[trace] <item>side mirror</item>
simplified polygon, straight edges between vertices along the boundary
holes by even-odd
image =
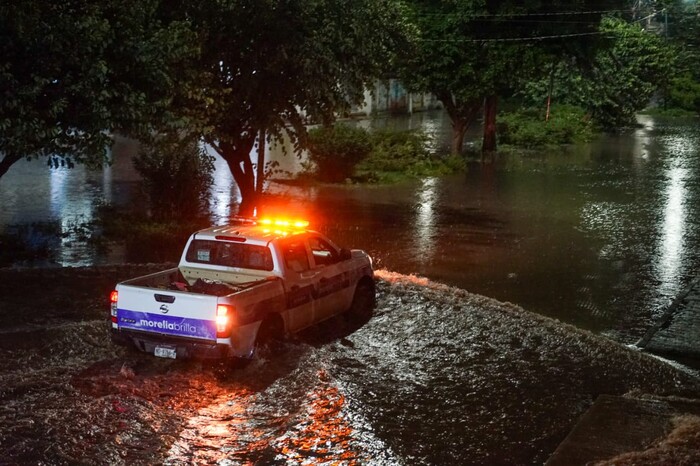
[[[352,251],[346,248],[342,248],[340,251],[340,260],[343,261],[348,260],[352,258]]]

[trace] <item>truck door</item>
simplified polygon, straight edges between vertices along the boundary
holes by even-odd
[[[314,314],[317,274],[310,266],[309,255],[305,238],[301,237],[294,237],[280,242],[281,249],[286,271],[284,283],[290,331],[296,331],[311,325],[314,321]]]
[[[347,270],[349,266],[341,261],[339,249],[320,236],[313,235],[309,237],[309,246],[313,261],[312,270],[317,271],[317,300],[315,314],[317,320],[325,319],[344,311],[350,306],[351,298],[350,275]]]

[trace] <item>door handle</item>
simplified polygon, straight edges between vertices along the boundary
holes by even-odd
[[[177,297],[170,295],[158,294],[154,294],[154,297],[157,302],[164,303],[173,304],[176,298]]]

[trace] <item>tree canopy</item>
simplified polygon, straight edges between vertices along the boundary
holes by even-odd
[[[394,49],[401,46],[407,29],[402,12],[392,0],[293,0],[282,2],[271,0],[224,0],[219,2],[183,3],[175,11],[184,18],[190,19],[199,39],[201,53],[193,66],[202,71],[197,78],[202,93],[181,102],[176,111],[198,123],[199,131],[228,164],[242,195],[241,213],[250,213],[255,195],[253,164],[249,155],[262,129],[273,139],[281,139],[286,132],[298,149],[305,140],[305,124],[311,121],[330,122],[335,113],[362,99],[365,86],[384,71]]]
[[[65,157],[78,162],[98,164],[105,158],[112,131],[118,131],[126,135],[147,136],[150,128],[165,119],[175,83],[173,70],[194,53],[188,27],[184,22],[163,23],[156,18],[157,0],[123,0],[115,2],[103,2],[96,0],[74,0],[65,2],[2,2],[0,10],[0,177],[19,159],[43,156]]]
[[[449,1],[411,0],[411,17],[419,31],[416,49],[410,51],[403,63],[402,78],[411,90],[434,93],[444,105],[451,119],[453,127],[452,153],[461,151],[465,131],[477,116],[485,99],[498,96],[509,96],[530,80],[548,76],[554,71],[554,65],[566,57],[576,58],[576,63],[590,63],[601,45],[600,36],[608,32],[599,29],[602,18],[607,14],[615,15],[625,11],[626,2],[602,2],[581,0],[574,2],[544,2],[533,0],[522,2],[483,0],[455,0]]]
[[[433,93],[443,103],[453,123],[453,153],[461,152],[465,131],[485,106],[485,129],[495,131],[496,100],[500,97],[523,96],[541,99],[543,91],[551,95],[552,82],[565,83],[568,95],[562,100],[583,105],[605,126],[624,125],[662,83],[668,85],[671,97],[693,101],[700,69],[697,65],[697,11],[677,0],[654,2],[669,7],[671,26],[689,25],[674,38],[684,56],[682,74],[670,79],[674,56],[659,37],[641,29],[639,16],[629,17],[631,2],[464,0],[223,0],[207,2],[144,0],[43,2],[32,0],[0,7],[0,177],[21,157],[67,157],[74,161],[92,164],[102,163],[114,131],[146,140],[159,132],[210,143],[228,164],[242,195],[241,214],[251,213],[255,202],[255,173],[250,154],[261,134],[274,141],[289,137],[298,151],[306,143],[306,125],[312,122],[330,124],[336,115],[361,100],[369,82],[397,71],[409,90]]]

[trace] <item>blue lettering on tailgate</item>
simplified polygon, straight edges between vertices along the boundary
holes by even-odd
[[[120,328],[147,331],[152,331],[172,335],[213,340],[216,339],[216,325],[213,321],[189,318],[160,315],[143,312],[133,311],[118,308],[117,313],[118,324]]]

